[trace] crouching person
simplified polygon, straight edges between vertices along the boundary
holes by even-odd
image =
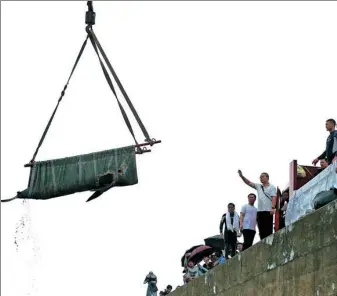
[[[203,267],[198,264],[196,265],[191,261],[187,263],[187,272],[184,276],[184,283],[187,283],[196,278],[202,275],[209,270]]]

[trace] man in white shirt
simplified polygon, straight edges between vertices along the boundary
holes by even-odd
[[[260,174],[260,180],[261,184],[259,183],[254,183],[245,178],[240,170],[238,170],[239,175],[244,182],[244,183],[253,188],[257,190],[258,201],[257,214],[257,223],[258,225],[260,238],[261,240],[273,233],[273,216],[275,213],[277,197],[277,190],[275,186],[269,183],[269,176],[266,172]]]
[[[256,200],[256,196],[253,192],[248,195],[248,204],[242,206],[240,214],[240,229],[243,234],[244,239],[243,248],[242,250],[245,250],[252,246],[256,232],[255,227],[256,229],[257,217],[257,209],[254,205],[254,204]]]

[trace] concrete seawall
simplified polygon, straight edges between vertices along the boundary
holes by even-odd
[[[205,275],[178,289],[169,295],[174,296],[249,296],[337,296],[337,200],[326,206],[259,242],[241,254],[236,256],[224,265],[217,266]]]

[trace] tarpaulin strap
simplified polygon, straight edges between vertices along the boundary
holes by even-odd
[[[90,40],[97,55],[100,62],[101,67],[103,71],[105,77],[110,87],[110,88],[115,96],[122,114],[125,122],[137,146],[138,144],[138,143],[135,136],[133,131],[132,126],[124,109],[122,105],[119,100],[117,95],[110,77],[103,62],[102,61],[98,51],[97,48],[96,44],[93,37],[91,33],[92,32],[88,30]]]
[[[9,202],[14,200],[17,199],[18,195],[15,196],[15,197],[7,199],[1,199],[1,202]]]
[[[40,140],[35,152],[30,162],[31,163],[33,163],[34,162],[39,150],[42,145],[48,131],[55,115],[60,103],[62,100],[71,78],[80,59],[87,43],[89,37],[88,34],[83,44],[77,57],[74,65],[71,72],[66,84],[63,89],[61,93],[61,95],[53,112],[45,129]]]
[[[151,139],[145,127],[140,118],[131,101],[128,96],[117,75],[107,57],[95,34],[94,34],[93,30],[91,26],[89,26],[87,31],[87,33],[89,29],[91,35],[93,39],[104,59],[116,82],[121,91],[133,114],[145,137],[145,140],[151,143]]]

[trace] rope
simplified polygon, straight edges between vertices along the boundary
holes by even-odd
[[[71,72],[66,84],[63,89],[61,93],[61,95],[53,112],[43,133],[40,140],[35,152],[30,162],[31,163],[33,163],[34,162],[37,155],[41,146],[42,146],[44,140],[50,127],[55,115],[60,103],[62,100],[65,94],[65,92],[69,84],[71,78],[80,59],[87,43],[87,41],[89,36],[87,36],[83,44],[77,57],[74,65]]]
[[[97,38],[92,29],[93,28],[89,26],[88,30],[86,31],[90,31],[91,35],[93,38],[97,46],[105,61],[115,80],[121,91],[131,110],[145,137],[146,141],[150,142],[151,143],[152,142],[150,137],[146,129],[139,116],[134,107],[125,90],[112,66],[105,53]]]
[[[89,37],[93,47],[97,55],[102,69],[105,77],[114,95],[115,96],[124,119],[125,122],[136,144],[137,146],[138,144],[138,143],[135,136],[133,131],[132,126],[122,105],[119,100],[113,85],[110,77],[104,65],[98,52],[97,47],[90,31],[88,29],[89,35]]]
[[[12,201],[16,199],[17,199],[18,196],[15,196],[15,197],[7,199],[1,199],[1,202],[7,202]]]

